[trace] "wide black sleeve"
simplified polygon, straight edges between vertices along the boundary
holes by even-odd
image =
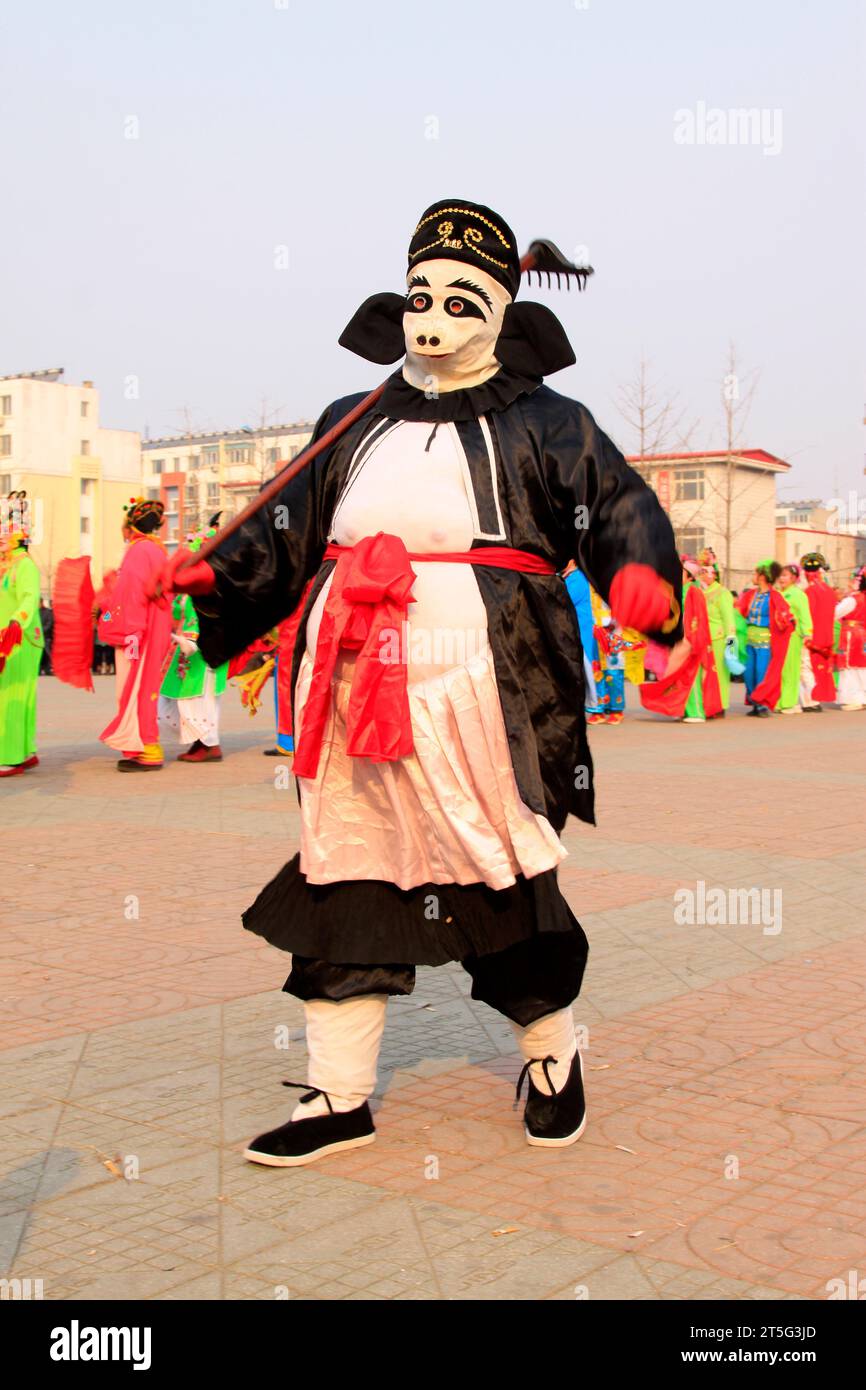
[[[670,586],[671,610],[663,630],[647,634],[661,644],[670,645],[682,638],[681,591],[682,569],[670,520],[655,495],[583,406],[571,401],[570,419],[562,421],[561,437],[548,452],[548,477],[556,495],[557,511],[568,525],[568,535],[562,538],[572,557],[606,603],[614,575],[627,564],[643,564],[654,570]]]
[[[290,481],[277,495],[220,546],[210,560],[216,576],[216,591],[194,600],[199,620],[199,648],[210,666],[214,668],[241,651],[295,610],[307,581],[319,569],[326,542],[321,502],[322,485],[331,451],[327,451]],[[315,442],[356,403],[360,396],[329,405],[317,422],[311,441]]]

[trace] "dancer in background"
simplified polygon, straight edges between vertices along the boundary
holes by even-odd
[[[783,668],[778,709],[781,714],[792,715],[803,713],[800,702],[801,672],[804,643],[810,639],[812,634],[812,619],[808,600],[805,591],[800,585],[800,567],[794,563],[783,567],[779,579],[779,589],[794,615],[795,625],[791,633],[788,650]]]
[[[43,648],[43,636],[40,615],[40,578],[38,568],[28,553],[29,523],[26,493],[20,491],[9,495],[3,504],[0,516],[0,777],[6,778],[21,774],[37,766],[36,721],[38,680]]]
[[[752,705],[749,715],[757,717],[769,717],[779,700],[783,667],[795,621],[793,613],[775,586],[781,572],[781,566],[774,560],[767,559],[756,567],[753,588],[742,591],[738,602],[740,611],[748,621],[745,681],[747,703]]]
[[[179,595],[173,602],[173,617],[181,626],[170,637],[176,648],[161,686],[159,701],[159,717],[175,734],[186,750],[178,756],[178,762],[197,763],[222,761],[219,732],[219,700],[226,687],[228,663],[224,663],[214,670],[208,665],[198,649],[199,624],[193,603],[188,595]],[[205,540],[217,533],[216,517],[207,532],[198,534],[189,541],[189,551],[196,554]]]
[[[821,552],[812,552],[802,557],[802,568],[807,584],[806,592],[812,620],[812,635],[805,643],[801,660],[801,678],[800,701],[805,712],[822,712],[822,704],[835,702],[837,695],[833,675],[836,638],[834,627],[837,597],[835,591],[827,582],[824,574],[830,568]]]
[[[733,598],[729,590],[720,584],[718,565],[712,550],[703,550],[698,557],[700,568],[699,580],[706,600],[710,635],[712,644],[721,705],[718,717],[723,717],[730,703],[731,660],[737,656],[737,640]]]
[[[686,660],[672,670],[667,668],[654,683],[646,683],[640,687],[641,704],[647,709],[684,722],[703,722],[721,712],[721,702],[705,597],[697,579],[699,568],[691,556],[681,555],[684,633],[685,639],[691,649]]]
[[[576,614],[583,655],[585,690],[585,711],[588,723],[603,723],[604,713],[597,700],[596,674],[599,669],[599,655],[596,637],[591,586],[585,575],[572,560],[563,573],[564,582]]]
[[[848,592],[835,607],[835,617],[841,624],[841,638],[840,649],[843,662],[839,677],[838,698],[842,709],[849,712],[866,708],[866,566],[862,566],[851,573]]]
[[[703,722],[722,713],[721,695],[707,601],[701,582],[701,568],[692,556],[682,555],[684,631],[688,641],[692,632],[701,652],[701,660],[683,712],[683,722],[692,723]]]
[[[165,658],[170,648],[172,620],[170,602],[164,595],[156,597],[153,590],[166,561],[165,549],[157,534],[163,522],[164,507],[160,501],[133,498],[125,511],[122,533],[128,544],[111,598],[111,608],[101,615],[98,623],[99,639],[115,647],[118,713],[99,736],[108,746],[123,753],[116,766],[120,772],[141,772],[162,769],[164,758],[158,731],[158,698]]]

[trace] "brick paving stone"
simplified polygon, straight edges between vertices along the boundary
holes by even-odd
[[[285,1118],[293,1102],[279,1082],[304,1077],[303,1008],[280,991],[289,960],[242,930],[238,915],[297,846],[297,800],[259,753],[273,732],[225,699],[225,762],[206,769],[176,765],[131,786],[92,738],[110,710],[111,682],[98,680],[95,700],[44,680],[39,687],[43,762],[38,773],[3,785],[0,864],[13,888],[0,929],[0,1075],[0,1274],[44,1278],[46,1297],[241,1299],[803,1299],[827,1297],[829,1281],[866,1266],[866,985],[864,794],[848,719],[745,721],[738,687],[726,721],[688,730],[631,710],[622,726],[591,731],[599,776],[598,830],[569,823],[561,883],[591,940],[590,966],[575,1012],[587,1062],[590,1126],[579,1146],[551,1153],[527,1148],[512,1100],[519,1066],[508,1021],[469,999],[471,981],[457,966],[419,972],[414,995],[390,1004],[375,1103],[377,1143],[290,1174],[246,1164],[239,1153],[247,1137]],[[678,925],[673,895],[697,885],[782,890],[781,932],[765,932],[764,924]],[[821,817],[796,815],[806,797]]]

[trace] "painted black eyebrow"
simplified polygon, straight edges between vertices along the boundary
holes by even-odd
[[[493,308],[492,301],[486,291],[469,280],[461,278],[449,283],[448,288],[460,288],[470,290],[481,298],[492,312]]]
[[[410,279],[408,288],[410,289],[416,286],[429,287],[429,281],[423,275],[417,274]]]

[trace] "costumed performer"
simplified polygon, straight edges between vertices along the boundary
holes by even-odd
[[[800,567],[793,563],[782,567],[779,579],[779,589],[794,615],[795,625],[791,633],[788,650],[783,668],[778,708],[781,714],[791,715],[802,713],[800,701],[802,659],[804,643],[810,639],[812,634],[812,619],[807,594],[800,584]]]
[[[40,613],[40,577],[38,567],[29,555],[29,508],[25,491],[15,491],[0,506],[0,777],[4,778],[22,774],[38,765],[36,728],[38,678],[44,642]]]
[[[163,522],[164,508],[161,501],[137,498],[127,506],[121,532],[127,544],[109,607],[98,619],[99,641],[114,646],[118,713],[100,735],[100,740],[123,754],[116,764],[120,772],[141,772],[162,769],[164,758],[158,732],[158,696],[170,643],[172,623],[171,605],[166,595],[155,596],[154,590],[166,560],[165,549],[157,534]]]
[[[811,552],[801,558],[801,567],[806,579],[806,593],[811,615],[813,631],[811,637],[805,641],[801,659],[801,678],[800,701],[804,712],[823,712],[822,704],[834,702],[837,696],[834,674],[834,655],[836,647],[835,619],[836,593],[824,577],[829,567],[821,552]]]
[[[841,624],[841,641],[840,646],[843,663],[839,675],[838,697],[842,709],[848,711],[866,708],[866,566],[861,566],[851,573],[847,595],[836,605],[835,616]]]
[[[775,586],[781,572],[778,562],[768,559],[756,566],[753,588],[743,590],[738,600],[739,609],[748,622],[747,654],[745,674],[746,702],[751,705],[749,716],[769,717],[779,700],[783,670],[795,617],[787,603]]]
[[[195,763],[222,761],[219,733],[219,700],[226,687],[228,662],[224,662],[215,670],[208,665],[198,648],[199,625],[193,602],[189,595],[181,594],[173,602],[173,617],[180,627],[170,635],[175,649],[160,689],[158,714],[161,721],[168,725],[185,749],[178,757],[178,762]],[[205,539],[217,534],[218,516],[211,520],[208,530],[191,538],[188,546],[190,553],[197,553]]]
[[[218,549],[211,563],[173,560],[162,580],[195,594],[202,653],[215,665],[292,612],[313,578],[293,656],[295,770],[300,796],[301,848],[244,915],[245,927],[294,955],[286,990],[305,1002],[309,1089],[287,1122],[254,1140],[244,1152],[254,1162],[287,1168],[375,1139],[370,1107],[388,996],[411,993],[416,965],[460,961],[472,978],[472,994],[510,1019],[524,1063],[517,1089],[529,1084],[523,1124],[529,1144],[558,1147],[575,1142],[586,1124],[582,1072],[571,1006],[579,990],[587,953],[586,938],[557,884],[556,868],[566,854],[559,837],[568,813],[593,821],[592,767],[584,721],[584,665],[575,613],[559,574],[573,558],[621,622],[672,646],[680,636],[679,567],[670,523],[655,496],[580,404],[547,388],[542,378],[575,360],[559,321],[542,305],[515,302],[521,275],[515,235],[496,211],[462,199],[446,199],[427,208],[410,239],[406,291],[368,298],[345,329],[340,342],[373,362],[403,361],[376,404]],[[330,405],[316,426],[315,440],[364,398],[360,394]]]

